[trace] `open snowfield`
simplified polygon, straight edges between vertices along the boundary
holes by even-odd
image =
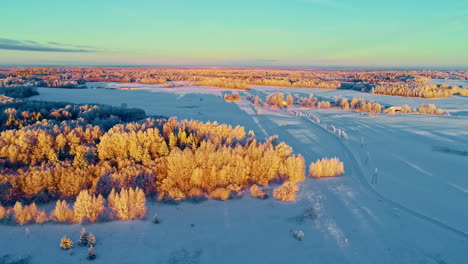
[[[139,90],[73,89],[39,88],[40,95],[32,98],[36,100],[117,105],[125,104],[145,110],[147,114],[240,125],[262,137],[277,135],[297,152],[305,157],[307,165],[319,158],[337,156],[345,163],[345,176],[329,179],[307,179],[301,183],[297,201],[290,203],[279,202],[271,197],[266,200],[253,199],[246,193],[242,198],[224,201],[183,202],[177,205],[152,201],[148,203],[148,220],[126,222],[120,221],[86,225],[87,230],[93,233],[97,239],[95,263],[168,263],[172,264],[221,263],[468,263],[468,102],[468,98],[459,96],[441,99],[422,99],[365,94],[356,91],[259,87],[238,93],[257,95],[263,99],[270,93],[279,91],[289,94],[313,95],[333,100],[337,97],[357,97],[387,105],[408,105],[413,108],[421,104],[432,103],[449,112],[451,116],[433,116],[409,114],[398,114],[394,116],[364,114],[348,111],[292,108],[296,113],[312,114],[318,117],[322,124],[332,125],[347,132],[349,140],[338,137],[304,116],[294,116],[284,111],[275,112],[266,110],[259,116],[255,107],[248,102],[225,102],[221,96],[230,90],[202,87],[162,88],[157,85],[138,85]],[[59,248],[60,238],[66,235],[77,241],[82,225],[51,224],[23,226],[0,225],[0,264],[4,255],[10,254],[12,259],[29,255],[31,263],[85,263],[87,250],[76,246],[72,256]],[[130,87],[126,84],[88,83],[88,87]],[[291,231],[303,230],[306,236],[302,242],[294,239]],[[162,224],[153,224],[151,218],[157,211]],[[303,217],[311,210],[316,217]],[[371,182],[375,174],[377,183]]]

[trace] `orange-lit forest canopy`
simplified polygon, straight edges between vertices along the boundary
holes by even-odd
[[[273,182],[299,182],[305,179],[305,168],[303,156],[292,154],[292,148],[273,137],[259,143],[253,132],[246,133],[243,127],[186,120],[143,118],[144,114],[141,110],[95,105],[71,105],[15,100],[0,104],[0,123],[0,202],[11,204],[18,200],[31,201],[44,201],[75,197],[83,190],[88,190],[96,195],[101,194],[105,197],[114,189],[140,188],[146,194],[156,194],[159,199],[172,199],[179,200],[191,197],[202,197],[227,199],[233,194],[241,192],[254,184],[267,185]]]

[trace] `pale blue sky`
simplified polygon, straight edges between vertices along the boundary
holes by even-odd
[[[158,65],[162,64],[183,65],[379,65],[441,65],[445,66],[468,65],[468,1],[449,0],[441,1],[430,1],[312,0],[239,0],[235,1],[201,0],[196,1],[178,0],[165,1],[153,0],[136,0],[132,1],[102,0],[61,1],[53,0],[16,0],[1,2],[0,64],[139,64]]]

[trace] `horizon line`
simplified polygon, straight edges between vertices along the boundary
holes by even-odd
[[[184,64],[179,65],[169,64],[88,64],[42,64],[38,63],[24,64],[13,64],[0,64],[0,67],[5,68],[41,67],[48,68],[74,68],[72,67],[81,68],[156,68],[179,69],[207,69],[211,68],[234,69],[269,69],[292,70],[318,70],[325,69],[329,70],[338,69],[342,70],[345,69],[354,70],[358,69],[365,70],[456,70],[468,71],[468,65],[407,65],[297,65],[293,66],[289,65],[220,65],[214,64],[210,65]]]

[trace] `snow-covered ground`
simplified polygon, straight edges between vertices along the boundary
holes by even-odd
[[[139,85],[140,90],[119,90],[93,89],[81,90],[40,88],[40,95],[31,99],[51,101],[66,101],[76,103],[99,103],[142,108],[150,115],[176,116],[180,119],[193,119],[240,125],[262,137],[276,135],[305,157],[307,164],[319,158],[338,156],[345,164],[346,175],[331,179],[307,179],[301,184],[296,203],[283,203],[274,199],[258,200],[245,195],[239,199],[225,201],[183,202],[177,205],[150,201],[147,221],[97,223],[85,226],[97,237],[97,263],[466,263],[468,243],[468,156],[461,155],[468,150],[468,98],[459,96],[441,99],[422,99],[374,95],[345,90],[299,89],[258,87],[239,93],[257,95],[264,98],[268,93],[280,91],[286,93],[313,94],[332,100],[337,97],[358,97],[388,105],[408,105],[416,107],[424,103],[433,103],[439,107],[450,111],[451,116],[401,115],[389,116],[379,115],[371,116],[354,112],[294,108],[297,113],[314,114],[324,123],[345,130],[350,140],[341,139],[305,117],[292,116],[285,111],[274,112],[266,110],[260,115],[249,102],[224,102],[222,94],[230,91],[224,89],[193,87],[165,89],[149,85]],[[82,263],[86,261],[86,249],[77,247],[72,256],[58,248],[60,238],[65,235],[77,240],[81,229],[81,225],[46,224],[23,226],[0,226],[0,264],[2,255],[10,254],[14,257],[29,255],[32,263]],[[304,241],[298,241],[291,236],[294,230],[304,230]],[[151,217],[157,212],[161,219],[161,225],[152,224]],[[312,211],[317,216],[313,219],[303,217],[306,211]],[[128,88],[128,84],[113,84],[93,83],[89,86],[123,85]],[[377,184],[371,183],[377,167]]]
[[[460,86],[464,88],[468,88],[468,80],[447,79],[446,79],[431,79],[427,82],[429,83],[438,84],[444,84],[455,85]]]

